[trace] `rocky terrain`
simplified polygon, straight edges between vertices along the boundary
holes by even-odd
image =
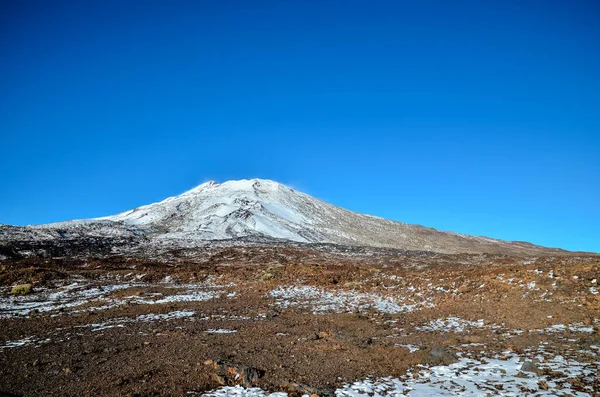
[[[215,242],[194,248],[134,249],[118,238],[91,248],[85,243],[63,246],[52,252],[48,247],[6,244],[0,267],[0,394],[8,396],[173,396],[200,395],[225,396],[303,395],[335,396],[433,395],[544,395],[589,396],[600,395],[600,297],[599,292],[600,258],[596,256],[525,257],[487,254],[452,254],[320,244],[262,241]],[[28,285],[28,291],[13,288]]]
[[[271,181],[255,180],[204,184],[184,194],[114,216],[28,227],[0,225],[0,396],[287,396],[368,397],[387,396],[474,395],[599,396],[600,388],[600,256],[439,231],[350,212]]]

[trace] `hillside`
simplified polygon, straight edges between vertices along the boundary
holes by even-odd
[[[267,238],[309,243],[331,243],[345,245],[380,247],[410,250],[431,251],[441,253],[483,253],[517,255],[553,255],[568,254],[567,251],[542,247],[523,242],[510,242],[496,239],[439,231],[435,229],[388,220],[347,210],[325,202],[276,182],[268,180],[253,179],[220,183],[208,182],[177,196],[115,215],[101,218],[71,221],[29,227],[13,228],[4,227],[0,232],[5,240],[15,235],[37,239],[82,237],[80,236],[140,237],[161,244],[192,246],[207,241],[246,238]]]

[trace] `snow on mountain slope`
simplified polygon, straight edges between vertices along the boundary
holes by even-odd
[[[411,225],[353,212],[337,207],[273,181],[253,179],[219,183],[207,182],[178,196],[168,198],[160,202],[144,206],[116,215],[93,219],[71,221],[21,228],[5,228],[0,231],[0,240],[9,235],[24,235],[28,233],[35,239],[86,236],[143,236],[157,243],[178,244],[188,246],[211,240],[235,239],[244,237],[259,238],[274,238],[299,242],[326,243],[431,251],[443,253],[483,253],[544,255],[565,253],[565,251],[535,246],[528,243],[512,242],[439,231],[416,225]]]
[[[351,245],[360,245],[417,250],[427,250],[445,253],[467,252],[474,253],[486,252],[493,253],[532,253],[547,252],[544,248],[525,243],[517,243],[445,232],[416,225],[411,225],[353,212],[332,205],[273,181],[253,179],[225,182],[220,184],[212,181],[203,184],[178,196],[116,215],[97,219],[100,221],[122,222],[130,227],[151,228],[153,237],[161,239],[212,240],[237,238],[250,236],[269,237],[302,242],[326,242]]]
[[[258,235],[303,242],[322,240],[324,237],[313,228],[317,209],[312,198],[273,181],[259,180],[242,180],[222,183],[207,182],[179,196],[167,198],[161,202],[144,206],[113,216],[97,219],[102,220],[120,221],[133,226],[152,226],[161,234],[165,232],[165,237],[173,238],[182,237],[193,237],[204,240],[225,239]]]

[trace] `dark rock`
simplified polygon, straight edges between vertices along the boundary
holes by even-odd
[[[218,384],[222,386],[226,385],[227,383],[224,377],[217,374],[212,374],[212,379]]]
[[[428,363],[432,365],[449,365],[458,362],[458,357],[452,352],[443,347],[435,347],[431,349],[428,355]]]
[[[521,371],[528,372],[539,373],[539,369],[536,364],[535,364],[531,361],[525,361],[522,365],[520,369]]]
[[[51,368],[47,373],[48,376],[56,376],[60,374],[60,370],[56,368]]]
[[[279,315],[278,311],[273,309],[268,309],[265,314],[266,318],[274,318],[278,316]]]
[[[239,364],[235,364],[220,362],[215,362],[211,360],[205,361],[205,365],[213,367],[217,372],[213,376],[213,380],[222,385],[241,385],[245,387],[252,387],[264,376],[265,371],[255,368]]]
[[[335,336],[336,339],[342,340],[353,339],[354,337],[341,332],[337,332]]]
[[[299,342],[303,342],[314,341],[319,339],[319,335],[315,333],[316,334],[312,334],[306,337],[300,338],[298,340]]]

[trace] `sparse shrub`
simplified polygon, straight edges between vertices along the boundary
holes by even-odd
[[[260,278],[262,281],[266,281],[270,280],[274,278],[274,275],[271,273],[263,273]]]
[[[32,287],[31,284],[20,284],[22,285],[17,285],[12,288],[11,293],[13,295],[24,295],[28,294],[32,291]]]
[[[355,289],[360,287],[362,283],[357,281],[349,281],[351,282],[346,282],[344,285],[345,288]]]

